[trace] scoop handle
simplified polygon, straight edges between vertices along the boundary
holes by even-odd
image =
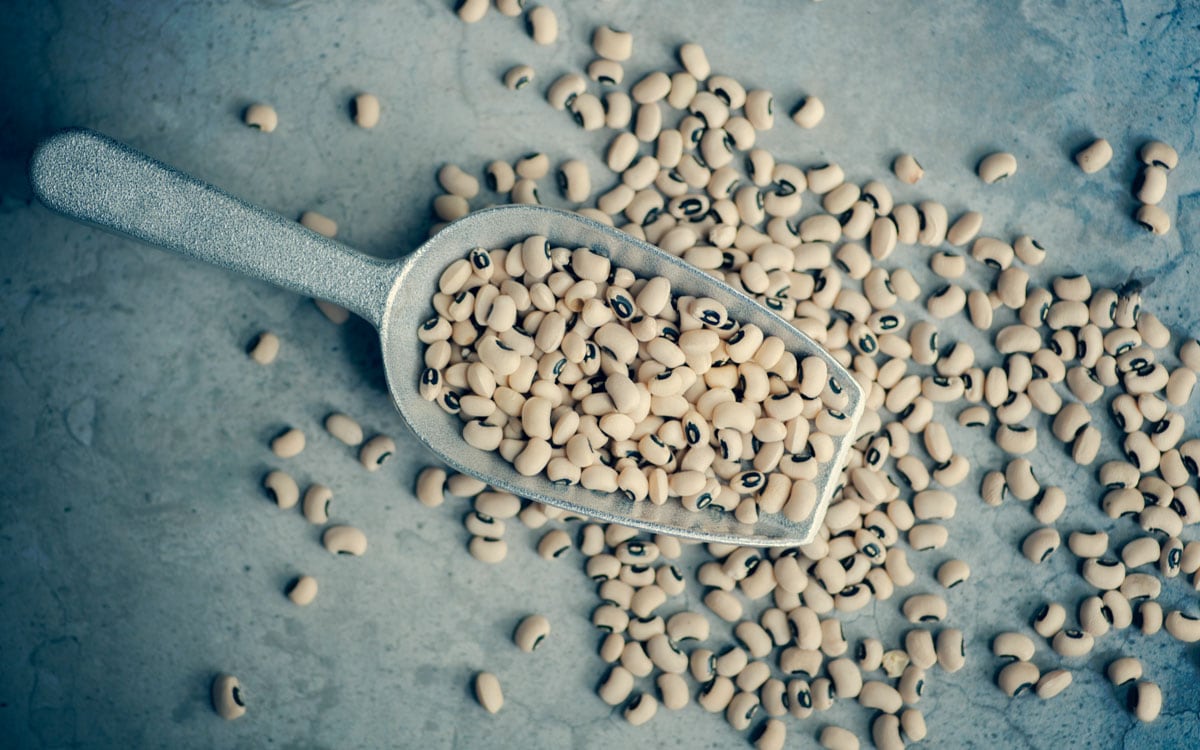
[[[83,129],[65,129],[39,144],[31,160],[30,173],[35,194],[50,208],[69,217],[105,228],[208,263],[261,279],[304,295],[328,300],[355,312],[379,328],[397,269],[397,264],[376,259],[314,232],[292,220],[240,200],[215,187],[180,172],[100,133]]]

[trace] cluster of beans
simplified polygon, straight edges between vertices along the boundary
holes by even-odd
[[[476,249],[444,270],[432,301],[436,314],[419,328],[426,368],[420,376],[420,395],[461,418],[463,440],[477,449],[499,452],[523,476],[543,475],[554,483],[623,494],[629,501],[662,504],[673,498],[693,512],[712,506],[731,512],[743,523],[755,523],[760,513],[779,513],[799,522],[812,514],[819,494],[814,480],[851,428],[843,411],[849,399],[818,355],[799,358],[755,325],[737,323],[717,300],[674,294],[666,277],[640,278],[589,248],[554,247],[546,237],[535,234],[507,249]],[[882,482],[863,482],[876,497],[883,498]]]
[[[681,70],[653,72],[621,91],[633,36],[604,26],[592,37],[596,56],[583,73],[562,74],[544,92],[552,108],[569,113],[585,131],[615,130],[604,159],[617,181],[607,186],[578,159],[564,160],[555,171],[559,190],[576,211],[656,244],[761,301],[825,346],[864,386],[868,405],[838,492],[816,539],[804,547],[768,551],[721,544],[695,549],[706,560],[691,571],[681,541],[575,518],[433,467],[420,475],[416,495],[426,506],[440,505],[446,493],[474,499],[464,522],[471,535],[470,552],[484,563],[504,559],[506,520],[543,531],[537,550],[546,559],[566,558],[576,548],[599,599],[591,619],[602,635],[600,658],[610,665],[596,692],[635,725],[693,702],[751,734],[757,748],[782,748],[789,724],[849,699],[874,712],[870,733],[877,747],[894,748],[927,735],[919,703],[929,669],[958,670],[965,664],[964,631],[939,625],[950,613],[944,596],[923,591],[902,597],[899,610],[914,627],[889,644],[870,636],[850,645],[839,618],[915,584],[906,553],[945,547],[958,491],[971,469],[945,425],[988,430],[1009,461],[983,478],[979,493],[987,504],[1029,499],[1039,524],[1020,545],[1030,561],[1044,561],[1058,549],[1067,491],[1039,483],[1033,462],[1043,421],[1081,465],[1099,461],[1104,436],[1086,406],[1107,401],[1113,420],[1124,433],[1119,458],[1100,465],[1101,511],[1137,532],[1115,547],[1102,529],[1074,531],[1067,544],[1096,594],[1079,603],[1075,628],[1064,605],[1048,601],[1031,624],[1064,664],[1085,657],[1103,634],[1135,625],[1148,636],[1163,630],[1182,642],[1200,641],[1200,619],[1157,603],[1163,586],[1183,573],[1200,589],[1200,543],[1182,538],[1200,517],[1195,481],[1200,441],[1185,439],[1180,407],[1188,400],[1200,369],[1200,345],[1190,339],[1177,350],[1183,366],[1168,366],[1156,352],[1171,345],[1169,331],[1141,308],[1137,286],[1094,290],[1086,276],[1060,277],[1042,289],[1025,269],[1041,264],[1045,250],[1027,234],[1010,240],[980,235],[985,217],[971,210],[954,219],[938,201],[895,202],[884,181],[851,182],[837,163],[800,168],[754,146],[758,133],[775,127],[773,95],[712,72],[702,47],[688,43],[679,48]],[[999,688],[1014,697],[1027,689],[1049,699],[1070,687],[1071,669],[1037,667],[1035,640],[1014,630],[995,637]],[[482,172],[492,201],[540,202],[539,182],[550,173],[550,156],[538,152],[512,163],[497,159]],[[1139,222],[1161,234],[1169,224],[1155,205],[1178,158],[1169,146],[1152,141],[1139,154],[1148,168],[1136,187]],[[1154,720],[1164,698],[1134,657],[1111,662],[1107,674],[1140,720]],[[464,216],[481,192],[478,178],[450,164],[437,175],[446,193],[433,202],[441,222]],[[557,40],[557,19],[547,7],[524,9],[521,0],[495,0],[504,16],[525,15],[531,37],[542,45]],[[923,294],[919,280],[892,256],[905,245],[926,248],[936,287]],[[237,679],[222,674],[213,684],[213,706],[231,719],[245,709]],[[331,526],[324,537],[331,551],[362,554],[367,538],[351,526]],[[513,634],[517,647],[532,651],[550,632],[549,621],[533,614]],[[1015,157],[999,152],[980,161],[976,173],[989,184],[1016,172]],[[299,504],[299,487],[284,472],[272,472],[263,483],[282,507]],[[489,712],[501,710],[500,680],[485,671],[476,677],[476,696]],[[967,340],[941,341],[937,321],[990,334],[978,356]],[[326,523],[332,491],[314,484],[302,507],[313,523]],[[825,103],[808,95],[792,111],[791,121],[804,129],[820,125]],[[938,567],[935,578],[947,590],[969,580],[968,563],[951,559]],[[1097,141],[1076,156],[1082,169],[1095,172],[1111,159],[1111,147]],[[359,458],[375,469],[396,447],[379,437],[364,444]],[[303,451],[304,433],[289,429],[271,444],[281,459]],[[270,106],[256,105],[245,112],[246,123],[269,133],[279,121]],[[858,747],[854,733],[827,725],[818,739],[827,748]],[[899,181],[914,185],[924,173],[914,158],[904,154],[892,166]],[[342,440],[363,443],[354,421],[336,414],[325,426]],[[278,353],[278,339],[265,333],[250,350],[254,360],[268,364]],[[315,597],[317,581],[305,575],[287,592],[299,605]],[[529,268],[511,249],[484,253],[498,270],[520,259],[518,278]],[[363,128],[378,120],[378,102],[362,98],[353,109]],[[535,79],[532,66],[519,66],[504,77],[510,89],[525,88]],[[455,10],[467,23],[482,19],[489,3],[465,0]],[[705,612],[678,606],[684,590],[698,583]],[[333,235],[337,223],[309,212],[301,220],[315,231]],[[346,311],[318,302],[331,321],[344,322]],[[955,404],[963,404],[955,418],[938,419]]]
[[[925,735],[914,690],[935,663],[950,671],[962,666],[962,631],[916,627],[891,651],[871,637],[860,642],[851,661],[836,615],[885,599],[914,582],[901,539],[916,552],[944,547],[958,489],[971,468],[937,414],[957,403],[960,428],[988,430],[1008,463],[984,476],[979,495],[992,506],[1009,496],[1030,501],[1039,524],[1020,545],[1032,562],[1044,560],[1057,549],[1068,493],[1036,479],[1038,437],[1047,432],[1067,445],[1072,459],[1086,466],[1100,460],[1104,436],[1086,406],[1107,401],[1114,421],[1125,433],[1118,458],[1099,466],[1100,508],[1112,521],[1126,517],[1139,534],[1110,558],[1105,532],[1071,534],[1071,551],[1083,557],[1081,576],[1099,592],[1079,604],[1079,628],[1068,625],[1066,607],[1050,602],[1036,615],[1032,628],[1052,645],[1056,658],[1076,665],[1103,631],[1138,625],[1145,634],[1164,630],[1185,643],[1200,639],[1200,619],[1157,604],[1163,584],[1183,572],[1200,588],[1200,543],[1181,538],[1200,517],[1195,486],[1198,442],[1184,439],[1184,417],[1171,409],[1187,402],[1200,370],[1200,345],[1190,339],[1178,349],[1180,367],[1155,352],[1171,345],[1168,329],[1142,308],[1138,285],[1094,289],[1086,276],[1061,277],[1040,288],[1029,273],[1047,254],[1031,236],[984,237],[984,215],[969,210],[953,220],[939,202],[896,203],[883,181],[849,182],[836,163],[800,168],[755,147],[756,133],[774,127],[772,95],[711,71],[703,49],[693,43],[680,47],[681,70],[650,73],[623,92],[623,61],[632,54],[632,36],[603,27],[592,38],[597,58],[585,73],[558,76],[545,91],[551,108],[568,112],[584,130],[615,129],[605,159],[618,181],[593,197],[593,185],[604,186],[575,158],[562,163],[556,175],[562,197],[580,213],[648,240],[758,299],[825,346],[859,380],[868,394],[864,428],[850,453],[846,479],[815,542],[799,549],[770,551],[708,544],[710,559],[695,571],[709,613],[735,624],[733,645],[689,648],[688,636],[671,637],[670,616],[657,614],[660,598],[679,588],[668,564],[648,565],[627,555],[630,542],[663,558],[674,544],[617,527],[582,526],[577,540],[588,576],[602,582],[595,624],[606,631],[601,657],[617,664],[602,682],[598,692],[637,723],[683,702],[674,675],[690,675],[702,685],[695,701],[744,729],[759,709],[769,716],[754,733],[762,748],[782,745],[785,715],[803,717],[850,696],[881,712],[872,723],[875,745],[892,748]],[[1010,696],[1031,688],[1044,699],[1069,687],[1071,668],[1039,669],[1031,637],[1003,632],[993,644],[996,656],[1007,661],[996,682]],[[514,163],[495,161],[484,168],[486,186],[503,201],[540,203],[539,181],[550,172],[550,157],[536,152]],[[1114,685],[1130,685],[1130,708],[1141,721],[1156,718],[1163,696],[1129,656],[1108,670]],[[556,558],[571,545],[558,512],[514,499],[511,511],[530,526],[552,525],[538,549]],[[434,208],[446,222],[468,213],[479,182],[454,166],[438,175],[448,197]],[[903,246],[925,247],[937,286],[924,294],[914,274],[888,260]],[[906,597],[900,611],[917,625],[945,619],[949,608],[942,596],[924,593]],[[995,152],[978,163],[977,174],[989,184],[1016,173],[1015,156]],[[1177,157],[1168,145],[1151,141],[1139,154],[1149,170],[1173,169]],[[1085,173],[1098,170],[1112,157],[1102,138],[1075,157]],[[823,102],[808,96],[792,112],[798,126],[814,127],[824,114]],[[952,559],[937,569],[937,580],[948,588],[968,580],[968,564]],[[898,180],[914,185],[924,172],[909,154],[892,164]],[[833,727],[820,740],[829,747],[858,746]],[[1135,190],[1153,199],[1162,176],[1155,170]],[[638,677],[655,675],[655,690],[631,699]],[[439,475],[425,474],[424,497],[441,497]],[[943,341],[939,320],[965,332],[960,341]],[[971,328],[988,334],[978,355],[968,340]],[[926,319],[909,321],[910,304],[923,298]],[[649,644],[662,626],[669,648]],[[512,80],[533,81],[527,65]],[[885,679],[857,683],[877,669]],[[803,213],[805,192],[818,204]],[[1154,564],[1158,572],[1126,572]]]

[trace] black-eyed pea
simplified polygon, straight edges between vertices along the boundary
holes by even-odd
[[[378,435],[362,444],[359,454],[360,463],[369,471],[376,471],[396,452],[396,444],[391,438],[385,435]]]
[[[1035,645],[1029,637],[1023,634],[1015,632],[1005,632],[998,635],[992,641],[992,651],[997,657],[1019,661],[1031,661],[1035,653]]]
[[[1055,669],[1043,674],[1036,683],[1034,690],[1038,697],[1044,699],[1050,699],[1062,693],[1073,682],[1073,677],[1070,671],[1063,669]]]
[[[263,331],[257,335],[248,348],[247,353],[250,358],[259,364],[264,365],[271,364],[277,357],[280,346],[280,341],[277,335],[269,331]]]
[[[898,717],[890,713],[880,713],[872,722],[871,730],[873,743],[878,750],[903,750],[905,744],[901,734],[901,723]]]
[[[1078,619],[1082,631],[1093,637],[1100,637],[1108,633],[1112,626],[1111,615],[1107,610],[1102,599],[1098,596],[1089,596],[1080,601],[1078,613]]]
[[[1125,580],[1118,589],[1119,593],[1130,602],[1146,599],[1154,599],[1158,597],[1162,588],[1162,580],[1157,576],[1145,573],[1131,573],[1126,576]]]
[[[858,738],[851,731],[835,725],[827,725],[821,732],[818,739],[819,745],[827,750],[858,750],[860,746]]]
[[[1109,535],[1103,531],[1090,532],[1076,531],[1070,534],[1068,538],[1068,547],[1072,553],[1081,558],[1099,558],[1108,551]]]
[[[657,712],[658,702],[652,695],[645,693],[639,693],[626,706],[622,714],[628,723],[634,726],[640,726],[651,720]]]
[[[311,524],[321,525],[329,521],[329,509],[333,494],[330,488],[322,484],[312,484],[305,493],[302,507],[303,515]]]
[[[1033,514],[1038,521],[1047,525],[1052,524],[1061,517],[1066,508],[1066,494],[1062,488],[1055,486],[1044,488],[1034,505]]]
[[[1040,486],[1033,471],[1031,462],[1024,458],[1017,458],[1007,464],[1003,476],[1007,490],[1018,500],[1030,500],[1037,496]]]
[[[1040,563],[1047,559],[1059,546],[1061,539],[1058,531],[1052,527],[1044,527],[1034,531],[1027,535],[1022,544],[1022,552],[1031,562]]]
[[[1015,697],[1027,691],[1034,689],[1041,675],[1037,666],[1027,661],[1015,661],[1003,667],[997,675],[997,683],[1003,692],[1010,697]]]
[[[787,725],[778,718],[768,718],[751,734],[750,739],[755,750],[784,750],[787,734]]]
[[[735,687],[732,681],[727,677],[718,675],[706,683],[701,689],[697,697],[697,703],[705,710],[711,713],[719,713],[725,711],[734,697]]]
[[[378,97],[369,93],[360,93],[351,101],[351,113],[356,125],[365,129],[373,128],[380,122],[380,103]],[[486,8],[486,0],[482,0],[482,4]]]
[[[931,632],[925,629],[914,629],[907,632],[904,641],[905,650],[911,663],[922,669],[928,669],[938,662],[934,638]]]
[[[945,588],[950,589],[966,581],[970,575],[970,569],[968,565],[965,561],[957,559],[951,559],[940,565],[936,573],[936,576],[940,584]]]
[[[503,79],[504,85],[511,90],[520,90],[530,84],[535,78],[536,74],[534,68],[526,64],[518,64],[508,69],[505,73]]]
[[[264,476],[263,486],[270,494],[272,498],[281,509],[290,509],[296,505],[300,497],[298,485],[292,477],[286,473],[275,469]]]
[[[247,107],[243,114],[243,120],[246,125],[261,132],[270,133],[274,131],[278,124],[278,115],[272,106],[262,103],[256,103]]]
[[[1156,683],[1148,681],[1138,681],[1129,692],[1127,698],[1127,706],[1140,722],[1151,722],[1157,719],[1161,712],[1163,700],[1161,689]]]
[[[1091,634],[1079,629],[1068,628],[1059,631],[1052,637],[1052,647],[1055,652],[1066,658],[1073,658],[1085,656],[1092,651],[1095,641]]]
[[[1035,631],[1044,638],[1050,639],[1061,631],[1066,621],[1066,610],[1060,603],[1052,602],[1042,606],[1035,615],[1032,623]]]
[[[642,678],[651,674],[654,669],[654,664],[647,655],[642,642],[635,639],[625,643],[620,659],[620,664],[624,667],[636,678]]]
[[[633,35],[629,32],[621,31],[605,25],[597,27],[593,32],[592,41],[592,46],[597,55],[608,60],[620,62],[626,61],[631,57],[633,49]]]
[[[335,525],[326,529],[322,536],[323,546],[331,553],[337,555],[345,555],[360,556],[364,554],[367,548],[367,537],[360,529],[346,525]]]
[[[468,550],[473,557],[482,562],[490,564],[495,564],[503,561],[507,553],[507,545],[504,539],[500,538],[473,536],[468,545]]]
[[[1119,687],[1140,679],[1143,675],[1143,667],[1140,661],[1133,657],[1121,657],[1110,663],[1106,669],[1106,674],[1109,680],[1114,686]]]
[[[290,458],[294,457],[303,451],[305,446],[305,435],[301,430],[294,428],[289,428],[277,435],[271,442],[271,451],[280,458]]]
[[[752,722],[760,707],[760,701],[757,695],[751,692],[737,692],[730,700],[725,710],[726,720],[732,727],[739,731],[747,729]]]
[[[539,45],[552,45],[557,39],[559,30],[557,16],[548,6],[535,6],[526,11],[526,30],[530,37]]]
[[[656,686],[658,690],[659,698],[662,706],[671,710],[678,710],[686,706],[690,700],[690,691],[686,681],[682,675],[669,672],[662,672],[656,679]]]
[[[1162,606],[1157,601],[1145,600],[1139,603],[1136,614],[1135,619],[1140,631],[1145,635],[1153,635],[1161,631],[1164,623],[1164,614]]]
[[[1107,558],[1091,558],[1084,560],[1081,569],[1081,574],[1088,583],[1101,590],[1111,590],[1119,588],[1125,577],[1126,573],[1124,564],[1118,560]]]
[[[1021,235],[1013,243],[1012,247],[1017,258],[1026,265],[1035,266],[1039,265],[1045,260],[1046,250],[1038,241],[1027,235]]]
[[[307,606],[313,602],[318,592],[318,584],[315,578],[307,575],[302,575],[292,581],[285,590],[285,594],[292,602],[298,606]]]
[[[1111,161],[1113,154],[1112,148],[1108,141],[1101,137],[1092,141],[1075,153],[1074,159],[1081,170],[1087,174],[1092,174],[1102,169]]]
[[[886,713],[895,713],[904,705],[900,694],[896,688],[884,682],[876,680],[863,682],[857,698],[859,704],[866,708],[882,711]]]
[[[817,126],[825,115],[825,106],[819,98],[813,95],[802,97],[790,116],[796,124],[805,129],[811,129]]]
[[[572,543],[569,535],[563,529],[552,529],[542,536],[537,546],[539,556],[546,560],[555,559],[562,556],[572,548]]]
[[[1143,204],[1135,212],[1134,219],[1146,231],[1156,235],[1165,235],[1170,229],[1171,223],[1169,215],[1159,206],[1150,204]]]
[[[1167,188],[1167,170],[1160,166],[1148,165],[1143,167],[1133,185],[1132,191],[1135,198],[1144,204],[1158,204],[1164,198]]]
[[[1121,590],[1110,590],[1101,595],[1101,600],[1106,611],[1105,615],[1115,630],[1122,630],[1133,624],[1133,610],[1131,602]]]
[[[902,673],[896,687],[904,703],[912,705],[919,702],[923,693],[925,685],[926,670],[911,663]]]
[[[924,170],[917,160],[910,154],[904,153],[895,158],[892,165],[892,170],[895,175],[901,182],[912,185],[917,183],[924,176]]]
[[[328,415],[323,423],[328,433],[348,446],[356,446],[362,443],[364,435],[361,426],[354,419],[343,413],[335,412]]]
[[[1013,154],[1005,152],[997,152],[985,156],[978,164],[976,171],[981,180],[987,184],[993,184],[1014,174],[1017,170],[1017,160]]]
[[[1177,640],[1184,643],[1194,643],[1200,640],[1200,617],[1192,616],[1177,610],[1172,610],[1166,614],[1163,624],[1168,633]]]
[[[227,674],[218,674],[213,680],[210,690],[212,705],[217,714],[227,720],[237,719],[246,713],[246,706],[244,695],[240,682],[235,676]]]

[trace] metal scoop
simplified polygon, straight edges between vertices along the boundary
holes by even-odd
[[[612,228],[568,212],[537,206],[507,206],[476,212],[452,224],[400,261],[371,258],[279,215],[248,204],[97,133],[78,129],[60,132],[42,143],[33,156],[30,173],[36,194],[50,208],[65,215],[313,297],[329,300],[356,312],[379,330],[387,380],[393,402],[417,438],[455,470],[474,475],[496,488],[604,522],[615,522],[650,531],[722,543],[762,546],[796,545],[811,541],[824,516],[864,408],[862,388],[824,349],[761,305],[675,257]],[[826,360],[832,383],[849,395],[844,413],[852,424],[846,435],[836,439],[834,457],[817,476],[818,501],[810,517],[793,522],[781,514],[766,514],[754,525],[741,524],[729,513],[713,508],[691,513],[674,499],[661,506],[573,486],[555,485],[543,476],[523,477],[497,453],[476,450],[462,440],[460,419],[421,397],[418,388],[424,358],[417,328],[434,313],[430,302],[442,270],[475,247],[504,248],[533,234],[547,236],[555,246],[590,247],[641,277],[665,276],[676,293],[714,298],[724,304],[733,320],[758,325],[765,334],[780,337],[791,352]]]

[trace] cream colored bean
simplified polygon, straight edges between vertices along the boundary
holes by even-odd
[[[278,124],[278,115],[272,106],[262,103],[255,103],[246,108],[243,114],[243,120],[246,125],[261,132],[270,133],[274,131]]]
[[[302,452],[305,446],[305,434],[297,428],[289,428],[280,434],[271,441],[271,451],[280,458],[292,458]]]
[[[1034,688],[1041,676],[1040,672],[1037,666],[1027,661],[1015,661],[1002,668],[997,677],[997,683],[1003,692],[1010,697],[1014,697]]]
[[[1092,532],[1075,531],[1068,536],[1068,547],[1072,553],[1081,558],[1099,558],[1108,551],[1109,538],[1107,533],[1102,531]]]
[[[1047,559],[1058,547],[1060,543],[1060,536],[1058,531],[1052,527],[1043,527],[1032,532],[1025,538],[1022,544],[1022,552],[1031,562],[1040,563]]]
[[[1036,430],[1020,425],[1009,425],[1001,424],[995,434],[995,443],[1004,451],[1013,455],[1023,455],[1031,452],[1037,447],[1037,434]]]
[[[997,152],[985,156],[979,163],[976,171],[981,180],[987,184],[993,184],[1014,174],[1017,170],[1017,160],[1013,154],[1005,152]]]
[[[489,713],[496,714],[501,710],[504,700],[500,683],[496,675],[486,672],[481,672],[476,675],[474,682],[474,690],[477,702]]]
[[[1148,681],[1138,681],[1128,695],[1127,702],[1128,707],[1141,722],[1151,722],[1156,720],[1161,712],[1163,699],[1160,687],[1156,683]]]
[[[1194,643],[1200,640],[1200,618],[1188,615],[1176,609],[1167,613],[1164,620],[1164,627],[1171,636],[1182,643]]]
[[[1160,141],[1149,141],[1139,149],[1139,157],[1143,164],[1159,166],[1169,171],[1174,169],[1178,163],[1178,155],[1175,149],[1169,145]]]
[[[1150,165],[1142,168],[1133,186],[1133,195],[1144,204],[1157,204],[1161,202],[1167,190],[1167,170],[1159,166]]]
[[[519,90],[527,86],[532,83],[536,76],[535,70],[531,66],[524,64],[518,64],[508,69],[503,78],[504,85],[511,90]]]
[[[280,509],[289,509],[295,506],[299,500],[299,489],[294,479],[286,473],[278,470],[273,470],[263,477],[263,485],[268,491]]]
[[[1043,605],[1036,614],[1033,623],[1034,630],[1043,637],[1048,639],[1053,637],[1062,629],[1066,619],[1066,609],[1060,604],[1054,602]]]
[[[1061,656],[1071,658],[1084,656],[1091,652],[1094,646],[1094,636],[1084,631],[1076,629],[1065,629],[1059,631],[1052,638],[1052,649]]]
[[[802,98],[792,112],[791,117],[796,124],[805,129],[811,129],[817,126],[825,115],[825,108],[823,103],[817,96],[809,95]]]
[[[310,576],[304,575],[293,580],[288,586],[285,591],[285,595],[297,606],[307,606],[313,602],[318,592],[318,585],[316,579]]]
[[[1075,154],[1074,159],[1081,170],[1087,174],[1092,174],[1104,168],[1111,161],[1113,154],[1112,148],[1107,140],[1100,138],[1094,140],[1084,147]]]
[[[526,29],[531,38],[539,45],[551,45],[557,40],[559,30],[557,16],[548,6],[536,6],[526,11]]]
[[[819,736],[819,744],[828,750],[858,750],[860,746],[858,738],[849,730],[833,725],[827,725],[821,732]]]
[[[678,55],[680,62],[687,72],[693,76],[697,81],[704,81],[709,77],[711,69],[705,51],[698,43],[685,43],[678,49]]]
[[[280,346],[280,340],[275,334],[268,331],[263,331],[256,336],[249,347],[247,352],[250,358],[260,365],[270,365],[277,357]]]
[[[1042,675],[1036,684],[1035,691],[1039,698],[1050,699],[1062,693],[1073,682],[1073,675],[1066,669],[1055,669]]]
[[[307,489],[303,501],[302,510],[305,517],[310,523],[321,525],[327,522],[329,518],[329,509],[332,498],[332,492],[329,487],[321,484],[313,484]]]
[[[903,701],[898,691],[890,685],[882,681],[873,680],[864,682],[857,698],[860,705],[867,708],[882,711],[886,713],[896,713],[903,705]]]
[[[507,554],[507,545],[504,539],[473,536],[468,545],[468,550],[472,557],[484,563],[493,564],[503,561]]]
[[[378,97],[369,93],[360,93],[352,100],[351,111],[356,125],[365,129],[373,128],[380,122],[380,103]],[[485,8],[486,8],[486,0],[482,0]]]
[[[395,454],[396,444],[391,438],[385,435],[378,435],[362,444],[359,454],[360,463],[369,471],[376,471],[389,459]]]
[[[893,172],[900,181],[910,185],[915,184],[923,177],[924,171],[920,164],[912,155],[906,153],[898,156],[894,159],[892,166]]]
[[[912,664],[921,669],[927,669],[933,666],[937,661],[936,650],[934,640],[930,631],[923,629],[910,630],[905,636],[904,645]]]
[[[1143,676],[1143,667],[1140,661],[1133,657],[1121,657],[1110,663],[1106,670],[1107,677],[1113,685],[1119,687],[1139,679]]]
[[[1151,233],[1157,235],[1165,235],[1170,229],[1171,223],[1169,215],[1158,206],[1150,204],[1142,204],[1135,213],[1134,217],[1138,224]]]
[[[1090,596],[1082,600],[1079,606],[1078,617],[1081,630],[1094,637],[1100,637],[1108,633],[1112,624],[1109,619],[1109,613],[1105,611],[1104,601],[1098,596]]]
[[[620,62],[626,61],[632,56],[633,46],[633,35],[629,32],[621,31],[608,26],[600,26],[595,29],[592,38],[592,46],[597,55],[605,59]]]
[[[325,428],[330,435],[349,446],[356,446],[362,443],[364,436],[361,426],[352,418],[342,413],[335,412],[328,415],[324,422]]]
[[[945,588],[950,589],[966,581],[970,575],[970,570],[969,566],[965,561],[956,559],[951,559],[940,565],[936,572],[936,576],[940,584]]]
[[[218,715],[227,720],[234,720],[245,714],[246,710],[245,696],[239,680],[235,676],[227,674],[218,674],[213,680],[210,690],[211,701],[214,709]]]
[[[360,529],[346,525],[336,525],[326,529],[322,536],[322,542],[324,547],[333,554],[359,556],[363,555],[367,548],[367,537]]]
[[[997,657],[1012,659],[1016,661],[1031,661],[1035,653],[1035,643],[1028,637],[1023,634],[1014,632],[1007,632],[997,635],[992,641],[992,651]]]
[[[1013,243],[1012,247],[1018,259],[1027,265],[1034,266],[1040,265],[1045,260],[1046,252],[1042,245],[1028,235],[1020,235]]]

